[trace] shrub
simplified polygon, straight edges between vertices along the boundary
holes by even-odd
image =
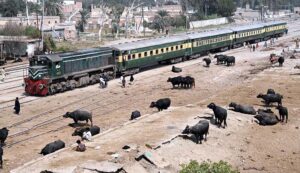
[[[180,172],[181,173],[239,173],[239,171],[233,168],[231,165],[226,162],[221,160],[222,161],[211,163],[213,162],[209,161],[202,162],[200,165],[197,161],[193,160],[188,164],[185,164],[181,165],[182,169]]]
[[[31,26],[27,26],[25,29],[25,35],[31,38],[39,38],[40,36],[40,31],[35,27]]]

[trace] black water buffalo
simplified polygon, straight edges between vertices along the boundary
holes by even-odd
[[[278,59],[279,66],[281,67],[283,64],[285,60],[284,57],[280,56]]]
[[[52,153],[65,147],[65,143],[63,141],[59,140],[58,140],[56,141],[55,141],[46,145],[41,151],[40,154],[46,155]]]
[[[227,56],[225,55],[215,55],[214,58],[217,58],[217,65],[219,65],[221,63],[222,64],[226,63]]]
[[[280,117],[281,122],[285,122],[284,121],[285,118],[287,124],[288,119],[288,109],[287,108],[280,105],[275,108],[278,109]]]
[[[82,137],[84,132],[89,128],[86,128],[76,128],[72,135],[73,136],[78,136]],[[92,136],[96,135],[100,133],[100,127],[96,126],[94,126],[90,127],[89,129],[91,133]]]
[[[162,111],[164,109],[168,109],[169,105],[170,107],[171,101],[169,98],[162,98],[164,99],[160,99],[155,102],[152,102],[150,106],[150,108],[153,108],[155,107],[159,110],[157,111]]]
[[[3,167],[3,158],[2,160],[3,154],[3,150],[1,144],[0,147],[0,169],[4,168]]]
[[[267,94],[276,94],[274,90],[275,89],[268,89],[267,92]]]
[[[44,170],[39,173],[54,173],[54,172],[46,170]]]
[[[6,145],[4,144],[6,139],[8,135],[9,130],[5,127],[1,129],[0,130],[0,145],[3,145],[1,146]]]
[[[178,88],[182,83],[183,79],[183,77],[179,76],[178,77],[170,78],[168,78],[167,82],[171,82],[174,89],[176,86],[176,84]]]
[[[171,71],[175,73],[183,72],[182,71],[182,69],[178,67],[172,66],[172,70]]]
[[[259,122],[259,124],[264,126],[269,125],[274,125],[278,123],[279,121],[279,119],[272,111],[268,110],[263,110],[259,109],[258,111],[258,115],[255,115],[254,118],[256,118]]]
[[[218,126],[219,127],[221,126],[223,121],[224,121],[224,129],[226,125],[227,126],[226,120],[227,118],[227,110],[221,107],[217,106],[213,103],[209,103],[211,104],[207,105],[207,107],[213,110],[215,117],[216,123]]]
[[[225,61],[227,64],[227,66],[234,65],[235,63],[235,57],[233,56],[227,56],[227,59],[226,57]]]
[[[64,115],[62,116],[65,118],[71,118],[73,119],[75,124],[79,123],[77,122],[80,121],[86,121],[87,124],[89,119],[91,123],[91,126],[93,126],[92,115],[93,114],[89,112],[84,110],[76,110],[72,112],[68,112]]]
[[[185,76],[187,77],[182,78],[182,86],[185,88],[190,88],[194,87],[195,89],[195,79],[194,78],[190,76]]]
[[[260,94],[256,97],[258,98],[262,98],[265,102],[265,103],[268,107],[271,103],[273,103],[277,102],[279,104],[277,105],[282,105],[282,102],[283,96],[279,94]]]
[[[207,135],[209,132],[209,122],[206,120],[200,120],[196,125],[189,127],[190,126],[185,126],[187,127],[183,130],[182,134],[190,134],[190,133],[194,135],[196,138],[196,143],[198,144],[200,140],[200,144],[202,144],[203,136],[204,134],[205,136],[205,140],[204,138],[205,142],[207,139]]]
[[[234,111],[242,113],[247,114],[255,115],[256,114],[256,110],[252,107],[254,106],[244,105],[237,104],[233,102],[232,101],[229,105],[229,107],[232,107]]]
[[[209,58],[204,58],[203,61],[205,61],[207,67],[209,67],[211,62],[211,59]]]
[[[131,114],[130,120],[133,120],[139,117],[141,117],[141,113],[140,112],[136,110],[137,111],[133,111]]]

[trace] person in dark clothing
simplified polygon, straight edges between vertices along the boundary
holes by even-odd
[[[3,167],[3,159],[2,158],[3,154],[3,150],[1,144],[0,147],[0,169],[4,168]]]
[[[255,52],[255,45],[253,45],[253,52]]]
[[[16,114],[19,114],[20,110],[20,103],[18,97],[16,97],[15,101],[15,105],[14,109]]]
[[[130,80],[131,84],[134,80],[134,78],[132,74],[131,73]]]
[[[122,87],[126,88],[125,87],[126,83],[125,75],[122,80]]]

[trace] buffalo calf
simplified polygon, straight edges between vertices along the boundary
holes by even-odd
[[[219,127],[221,126],[223,121],[224,121],[224,129],[226,125],[227,126],[226,120],[227,118],[227,110],[214,104],[215,103],[209,103],[211,104],[207,105],[207,107],[213,110],[215,117],[216,123],[218,126]]]
[[[139,117],[141,117],[141,113],[138,111],[133,111],[131,114],[130,120],[133,120]]]
[[[280,117],[281,122],[285,122],[284,121],[285,118],[287,124],[288,119],[288,109],[287,108],[280,105],[275,108],[278,109]]]

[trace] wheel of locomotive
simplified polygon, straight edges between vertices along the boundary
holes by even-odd
[[[67,86],[66,82],[62,82],[60,83],[61,87],[61,92],[63,92],[67,90]]]

